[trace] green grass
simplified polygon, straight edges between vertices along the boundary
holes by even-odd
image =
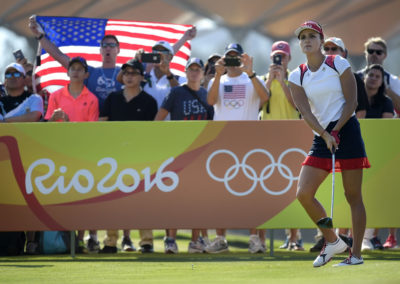
[[[231,251],[227,253],[214,255],[206,254],[187,254],[187,246],[191,236],[187,233],[179,233],[178,244],[181,252],[176,255],[166,255],[162,253],[163,245],[162,241],[163,231],[155,231],[155,248],[157,252],[153,254],[145,255],[136,252],[130,253],[119,252],[113,255],[98,254],[94,255],[79,255],[73,259],[68,255],[0,257],[0,283],[192,283],[274,283],[278,282],[305,283],[399,283],[400,279],[400,250],[386,251],[375,251],[363,254],[365,265],[350,267],[332,267],[332,264],[338,263],[347,256],[343,254],[335,258],[325,266],[317,269],[312,267],[312,262],[316,255],[307,251],[312,244],[305,244],[306,252],[293,252],[276,249],[282,241],[276,241],[275,255],[271,257],[269,253],[254,255],[247,253],[247,246],[248,236],[227,235]],[[132,235],[136,244],[138,239],[136,231],[132,231]],[[102,240],[102,234],[98,235]]]

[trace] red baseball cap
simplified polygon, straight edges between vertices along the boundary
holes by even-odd
[[[303,30],[310,29],[315,31],[318,33],[324,38],[324,36],[322,28],[320,24],[314,21],[310,21],[312,20],[304,22],[302,25],[295,30],[295,34],[298,38],[300,34]]]
[[[290,56],[290,48],[289,44],[285,41],[278,41],[273,43],[271,51],[271,56],[277,53],[283,53],[289,56]]]

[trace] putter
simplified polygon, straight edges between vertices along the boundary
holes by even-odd
[[[334,197],[335,177],[335,150],[333,147],[332,152],[332,188],[331,207],[331,212],[330,217],[321,218],[317,223],[316,223],[318,227],[322,228],[326,228],[329,229],[333,228],[333,215]]]

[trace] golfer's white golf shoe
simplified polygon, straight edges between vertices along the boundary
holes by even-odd
[[[330,243],[326,242],[319,255],[315,260],[313,264],[314,267],[319,267],[324,265],[330,261],[335,254],[337,254],[342,253],[346,251],[348,247],[346,243],[339,237],[338,236],[336,242]]]

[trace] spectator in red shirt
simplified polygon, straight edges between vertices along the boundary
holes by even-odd
[[[90,92],[84,84],[84,80],[89,76],[88,70],[88,66],[85,59],[81,57],[75,57],[70,60],[67,73],[70,78],[70,83],[63,88],[51,94],[49,99],[48,108],[45,117],[46,120],[51,121],[71,121],[75,122],[90,121],[98,121],[99,113],[98,100],[96,96]],[[82,253],[82,252],[86,251],[83,239],[84,235],[84,231],[78,231],[78,252]],[[97,240],[94,245],[98,245],[97,249],[99,249],[99,244]]]
[[[63,88],[51,94],[45,119],[49,121],[97,121],[99,116],[98,105],[98,101],[94,94],[91,93],[84,84],[84,80],[89,76],[88,70],[88,66],[85,59],[81,57],[75,57],[70,60],[68,67],[68,75],[70,78],[70,83]]]

